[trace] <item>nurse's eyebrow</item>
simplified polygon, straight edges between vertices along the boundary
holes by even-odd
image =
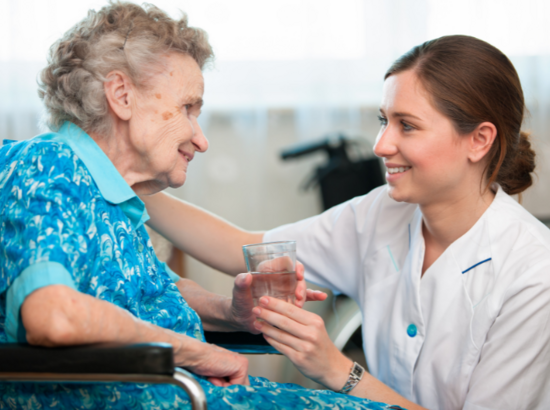
[[[393,112],[391,116],[393,117],[402,118],[406,117],[415,119],[421,121],[422,121],[422,119],[412,114],[404,112]],[[383,109],[381,108],[379,108],[379,110],[382,115],[386,115]]]
[[[397,112],[392,114],[393,117],[403,118],[404,117],[412,118],[417,120],[422,121],[422,119],[414,115],[409,113]]]

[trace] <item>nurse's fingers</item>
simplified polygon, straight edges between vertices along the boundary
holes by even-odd
[[[328,295],[324,292],[316,290],[307,289],[307,284],[305,280],[304,267],[302,263],[298,261],[296,264],[296,276],[297,282],[295,294],[295,306],[302,308],[306,301],[324,301]]]
[[[307,289],[307,285],[304,281],[303,283],[298,283],[296,291],[296,302],[293,304],[299,308],[303,307],[306,301],[311,302],[320,301],[324,301],[328,296],[326,293],[318,290]]]
[[[294,362],[297,351],[285,344],[280,342],[275,339],[266,335],[264,336],[266,340],[266,341],[278,351],[287,357],[293,362]]]
[[[266,296],[262,296],[259,301],[259,308],[265,308],[271,311],[276,312],[297,322],[306,325],[310,323],[310,316],[316,315],[312,313],[299,308],[294,305],[276,298]]]
[[[304,280],[305,276],[304,273],[305,269],[303,264],[301,262],[297,261],[296,264],[296,277],[298,281]]]
[[[307,284],[304,278],[304,265],[297,261],[296,266],[296,277],[297,283],[295,293],[295,300],[294,304],[299,308],[303,307],[304,304],[307,299]]]
[[[306,339],[308,336],[308,331],[306,326],[278,313],[271,311],[268,309],[263,309],[259,307],[255,307],[252,312],[258,318],[263,320],[264,322],[255,321],[254,324],[255,329],[263,332],[263,324],[266,323],[279,329],[279,330],[301,339]]]
[[[307,301],[324,301],[328,296],[326,293],[318,290],[307,289]]]
[[[256,321],[254,325],[258,331],[259,330],[263,333],[265,337],[268,337],[289,348],[296,351],[301,351],[303,342],[298,338],[293,335],[288,333],[285,331],[275,327],[270,324],[266,322]],[[281,351],[281,353],[286,354],[285,352]]]

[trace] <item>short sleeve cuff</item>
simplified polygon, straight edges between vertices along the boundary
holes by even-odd
[[[171,270],[167,264],[163,262],[161,262],[161,264],[170,277],[173,282],[175,283],[181,279],[181,277],[177,274]]]
[[[265,232],[263,237],[262,242],[274,242],[279,240],[277,236],[277,228],[270,230]]]
[[[14,343],[19,342],[26,342],[26,333],[22,323],[20,312],[21,307],[27,296],[36,290],[43,287],[51,285],[64,285],[76,290],[76,288],[73,278],[62,264],[55,262],[41,262],[30,266],[23,270],[21,274],[17,277],[7,291],[5,332],[6,331],[8,342]]]

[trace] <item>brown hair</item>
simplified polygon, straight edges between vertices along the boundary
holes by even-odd
[[[486,121],[494,124],[497,130],[497,136],[488,154],[488,164],[485,172],[489,177],[489,186],[494,182],[498,182],[507,194],[519,194],[533,184],[531,173],[535,167],[535,154],[529,141],[529,134],[521,131],[521,127],[525,110],[523,93],[518,75],[509,59],[499,50],[486,42],[470,36],[454,35],[431,40],[415,47],[395,61],[385,75],[385,79],[392,75],[408,70],[414,70],[420,80],[433,99],[435,107],[452,121],[457,131],[462,135],[470,133],[481,123]]]
[[[179,20],[170,18],[165,12],[150,4],[138,5],[128,2],[112,1],[107,5],[98,11],[90,10],[85,18],[70,29],[56,42],[51,46],[47,65],[41,73],[39,84],[39,96],[44,102],[47,112],[45,121],[51,129],[56,130],[66,121],[74,122],[86,131],[94,131],[105,135],[109,134],[111,127],[107,101],[104,92],[104,82],[110,80],[106,77],[112,70],[120,70],[129,76],[134,85],[144,88],[147,77],[162,68],[162,60],[158,57],[173,52],[190,55],[201,68],[214,56],[206,34],[203,30],[188,26],[187,16],[183,13]]]

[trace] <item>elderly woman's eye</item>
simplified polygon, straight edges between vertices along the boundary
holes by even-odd
[[[187,114],[191,114],[191,113],[196,115],[197,107],[195,104],[187,104],[183,107],[185,107],[186,111]]]
[[[378,119],[381,125],[382,126],[386,126],[387,124],[387,119],[380,115],[378,115]]]

